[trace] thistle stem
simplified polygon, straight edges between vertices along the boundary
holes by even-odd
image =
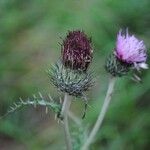
[[[103,121],[109,105],[112,95],[114,89],[115,81],[115,77],[111,77],[109,81],[108,89],[107,92],[102,108],[100,112],[97,120],[89,136],[88,137],[87,141],[85,143],[82,147],[81,150],[88,150],[89,147],[94,140],[95,137],[102,124]]]
[[[73,112],[69,111],[68,114],[69,117],[76,125],[81,126],[82,122],[83,121],[79,119]]]
[[[64,99],[63,106],[62,107],[61,114],[63,117],[63,123],[64,121],[63,125],[65,136],[65,140],[67,148],[67,150],[72,150],[71,135],[70,134],[68,122],[68,114],[71,103],[71,99],[70,101],[68,94],[65,94]]]

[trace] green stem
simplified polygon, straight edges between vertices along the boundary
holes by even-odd
[[[65,139],[67,148],[67,150],[72,150],[71,136],[69,131],[68,116],[69,109],[71,104],[71,100],[69,98],[68,94],[65,94],[64,99],[63,105],[62,108],[61,114],[63,117],[63,124],[64,122],[63,126],[65,135]]]
[[[94,140],[95,137],[102,124],[103,121],[106,113],[108,109],[108,105],[109,106],[112,95],[114,89],[115,81],[115,77],[111,77],[109,81],[108,89],[107,92],[102,108],[100,112],[97,120],[89,136],[88,137],[87,141],[85,143],[82,147],[81,150],[88,150],[90,145],[91,145]]]

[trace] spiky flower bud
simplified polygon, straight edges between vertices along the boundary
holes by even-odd
[[[62,55],[62,62],[65,67],[68,68],[79,71],[81,71],[85,72],[87,70],[90,63],[92,59],[92,54],[93,52],[91,44],[91,39],[87,37],[87,35],[82,31],[76,30],[78,31],[69,31],[69,32],[66,37],[64,41],[63,42],[61,49]]]
[[[81,73],[73,70],[69,68],[64,67],[62,64],[62,62],[57,62],[52,68],[52,69],[48,71],[51,83],[59,90],[62,92],[67,93],[70,95],[77,97],[84,97],[86,90],[87,92],[92,85],[93,85],[92,76],[90,73]]]
[[[118,60],[116,56],[114,54],[110,54],[107,59],[105,64],[105,68],[107,72],[111,74],[112,76],[116,77],[116,76],[120,77],[127,74],[128,73],[130,69],[128,69],[132,66],[130,65],[125,63]]]

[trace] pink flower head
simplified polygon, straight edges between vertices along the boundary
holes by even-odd
[[[135,68],[139,70],[140,68],[147,69],[148,67],[146,63],[145,63],[147,58],[146,49],[145,45],[144,45],[143,41],[138,40],[134,35],[130,35],[128,34],[128,30],[125,31],[127,32],[123,35],[121,30],[120,30],[117,36],[116,48],[115,53],[116,57],[121,61],[128,64],[133,64]]]

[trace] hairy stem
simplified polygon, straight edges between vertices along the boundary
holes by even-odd
[[[111,77],[109,81],[108,89],[107,92],[102,108],[100,112],[97,120],[87,140],[83,146],[82,146],[81,150],[88,150],[89,147],[94,140],[95,137],[98,131],[101,126],[106,113],[111,99],[114,88],[115,82],[115,77]]]
[[[72,150],[71,136],[69,131],[68,118],[69,109],[71,104],[71,100],[69,98],[68,94],[65,94],[64,99],[63,106],[62,107],[61,114],[63,117],[63,122],[64,122],[63,126],[65,135],[65,139],[67,148],[67,150]]]

